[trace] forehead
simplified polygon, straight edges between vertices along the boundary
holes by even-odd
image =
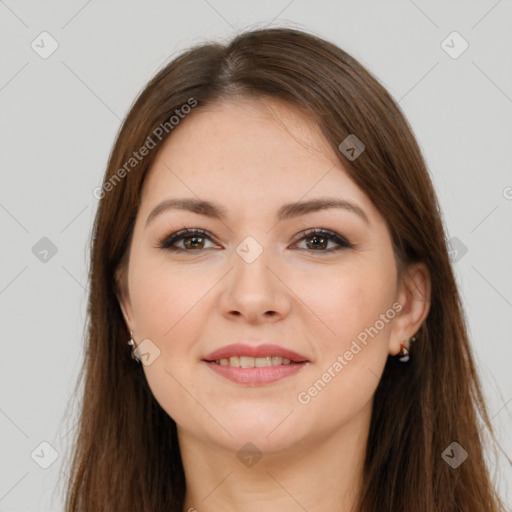
[[[341,195],[357,200],[368,209],[373,209],[370,201],[348,175],[331,147],[312,118],[297,108],[277,100],[244,98],[216,103],[193,112],[178,125],[163,144],[151,167],[144,186],[142,203],[154,204],[169,197],[194,196],[238,207],[244,210],[276,202],[281,203],[318,196]]]

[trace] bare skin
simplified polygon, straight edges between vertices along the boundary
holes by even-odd
[[[121,276],[122,290],[119,297],[125,320],[137,344],[148,338],[161,352],[143,371],[159,404],[176,421],[187,485],[184,511],[212,512],[217,511],[350,511],[360,486],[374,394],[389,354],[398,354],[402,343],[417,332],[429,311],[430,281],[427,268],[419,263],[399,281],[390,233],[383,217],[370,200],[348,176],[317,128],[308,117],[291,107],[273,100],[237,99],[193,112],[175,129],[158,154],[146,180],[134,229],[127,272]],[[304,355],[310,361],[296,374],[268,384],[254,386],[238,384],[215,373],[202,359],[215,349],[241,340],[256,345],[265,342],[282,346]],[[361,208],[369,223],[352,211],[333,207],[278,221],[275,214],[283,204],[320,198],[343,198]],[[170,198],[191,198],[215,202],[227,211],[223,221],[186,210],[166,209],[145,223],[155,206]],[[159,241],[184,228],[205,230],[207,235],[196,234],[173,242],[179,253],[159,246]],[[264,251],[250,264],[235,251],[249,235]],[[353,245],[347,248],[320,236],[302,234],[310,228],[331,230]],[[355,352],[353,340],[380,319],[383,327]],[[255,464],[243,459],[250,441],[262,456]],[[320,378],[329,381],[316,394],[307,392]],[[346,363],[341,371],[332,370],[340,355]],[[330,367],[331,378],[323,377]]]

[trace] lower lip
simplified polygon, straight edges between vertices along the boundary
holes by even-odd
[[[221,376],[240,384],[254,385],[254,386],[267,384],[295,374],[306,366],[308,362],[284,365],[264,367],[245,368],[239,367],[232,367],[228,365],[224,366],[214,362],[204,361],[212,370]]]

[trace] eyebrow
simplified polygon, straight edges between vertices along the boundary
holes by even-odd
[[[335,198],[319,198],[306,201],[285,204],[279,208],[276,216],[278,221],[286,220],[318,211],[327,209],[336,208],[343,209],[353,213],[360,217],[366,224],[371,225],[368,217],[360,207],[348,200]],[[157,205],[151,212],[146,220],[146,227],[156,217],[163,212],[172,209],[189,211],[198,214],[223,221],[228,218],[228,211],[222,206],[209,201],[201,200],[190,198],[185,198],[181,199],[167,199]]]

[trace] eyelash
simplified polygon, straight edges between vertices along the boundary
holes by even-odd
[[[184,229],[165,237],[158,241],[158,248],[165,249],[172,252],[189,252],[202,251],[207,249],[191,249],[191,250],[174,247],[172,245],[176,242],[191,237],[199,235],[202,238],[207,238],[211,240],[211,236],[205,231],[201,229]],[[302,240],[316,236],[321,236],[326,238],[330,241],[333,241],[338,244],[338,247],[319,251],[304,249],[310,252],[329,253],[336,252],[343,249],[349,249],[354,247],[348,241],[333,231],[321,228],[317,229],[315,228],[304,231],[301,237],[294,244],[294,245],[302,241]]]

